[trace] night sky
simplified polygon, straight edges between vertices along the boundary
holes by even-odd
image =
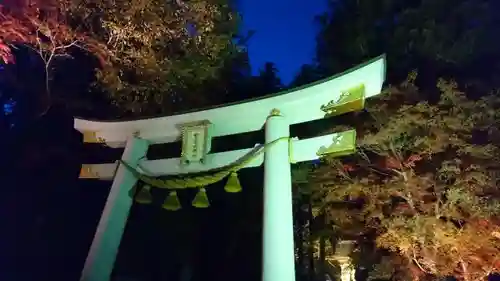
[[[239,0],[239,9],[243,17],[243,32],[246,30],[253,30],[256,32],[249,43],[249,53],[253,72],[256,73],[268,61],[274,62],[279,70],[279,75],[284,83],[289,83],[294,77],[302,65],[311,62],[315,51],[315,38],[317,33],[318,27],[314,20],[314,17],[324,12],[327,7],[327,0]]]

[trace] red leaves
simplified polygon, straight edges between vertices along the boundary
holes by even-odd
[[[394,157],[388,157],[386,158],[385,159],[384,168],[393,169],[400,169],[402,168],[402,164],[399,160]]]
[[[495,269],[500,270],[500,259],[498,259],[495,263],[494,265]]]
[[[26,11],[20,15],[18,15],[11,11],[4,9],[0,6],[0,38],[3,40],[4,44],[19,44],[26,43],[31,45],[36,44],[37,40],[37,30],[35,24],[38,19],[30,17],[30,11]]]
[[[411,208],[409,204],[407,203],[400,203],[398,206],[398,208],[405,210],[409,209]]]
[[[377,160],[373,163],[380,168],[385,169],[395,169],[399,170],[405,167],[408,168],[412,168],[416,166],[416,162],[423,160],[422,156],[418,154],[415,154],[408,157],[405,161],[401,162],[401,161],[394,157],[385,157]],[[360,168],[357,164],[343,164],[342,169],[345,172],[354,172]]]
[[[8,64],[14,63],[14,56],[13,56],[9,46],[7,46],[0,38],[0,61],[3,61],[3,63]]]
[[[14,61],[9,48],[6,44],[17,45],[27,45],[38,51],[42,57],[45,55],[47,59],[52,56],[67,53],[69,48],[74,46],[79,47],[89,52],[97,57],[103,66],[109,63],[109,51],[106,45],[71,27],[66,16],[66,11],[60,9],[65,6],[64,0],[50,1],[52,0],[35,0],[28,3],[21,1],[10,1],[7,6],[0,6],[0,59],[6,63],[13,63]]]
[[[356,169],[355,165],[348,164],[344,164],[343,167],[342,166],[344,172],[352,172],[357,170],[357,167]]]
[[[479,221],[478,219],[478,224],[483,227],[488,227],[490,224],[488,220],[484,219],[480,219]]]
[[[409,268],[409,273],[412,278],[413,281],[417,281],[421,279],[425,274],[418,266],[414,264],[410,264],[408,270]]]
[[[409,156],[406,160],[402,161],[394,157],[389,157],[385,158],[385,168],[392,169],[401,169],[405,167],[408,168],[414,168],[416,164],[415,162],[421,161],[423,159],[421,155],[417,154],[416,154]]]
[[[408,159],[404,162],[404,166],[407,167],[415,167],[415,162],[421,161],[422,160],[422,156],[418,154],[415,154],[408,157]]]

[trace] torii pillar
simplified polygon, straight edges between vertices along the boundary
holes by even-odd
[[[291,168],[290,159],[289,142],[285,141],[280,141],[265,151],[264,162],[264,206],[263,229],[263,270],[262,281],[295,281],[294,241],[293,228],[292,193]],[[274,109],[267,119],[265,127],[265,136],[266,144],[281,138],[286,138],[290,136],[289,127],[285,116],[282,116],[278,110]]]

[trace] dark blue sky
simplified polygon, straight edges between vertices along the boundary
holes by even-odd
[[[279,70],[280,77],[284,83],[290,82],[303,64],[311,62],[315,51],[315,39],[318,28],[314,21],[315,16],[324,12],[327,7],[327,0],[239,0],[239,9],[243,17],[243,31],[248,30],[255,30],[255,34],[251,39],[249,43],[249,50],[250,60],[254,74],[268,61],[274,62]]]

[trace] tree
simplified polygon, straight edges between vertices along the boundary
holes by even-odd
[[[194,88],[196,89],[189,89],[194,96],[203,96],[211,99],[213,103],[220,104],[231,102],[239,101],[247,97],[248,85],[249,81],[252,77],[251,68],[249,61],[248,53],[244,47],[245,43],[240,40],[236,44],[238,48],[237,52],[226,60],[223,65],[219,70],[217,74],[217,79],[211,79],[199,87]]]
[[[386,53],[388,62],[388,81],[390,85],[380,97],[368,102],[366,111],[340,116],[325,131],[336,131],[355,126],[359,135],[359,154],[341,159],[325,158],[321,165],[304,168],[309,175],[301,187],[302,192],[309,193],[313,216],[308,223],[319,227],[311,244],[315,246],[320,257],[325,250],[325,240],[344,238],[358,240],[358,251],[352,254],[359,266],[371,269],[368,279],[417,279],[450,276],[465,280],[479,280],[500,269],[499,259],[500,193],[498,188],[499,116],[494,110],[499,104],[498,91],[490,91],[498,86],[500,59],[495,51],[499,45],[496,35],[499,29],[495,13],[498,3],[494,1],[390,1],[339,0],[330,2],[332,8],[318,19],[321,25],[315,64],[304,68],[295,79],[295,86],[309,82],[311,76],[322,77],[341,72],[370,58]],[[419,74],[405,75],[416,68]]]
[[[223,1],[209,0],[197,0],[184,3],[180,0],[168,2],[153,0],[113,1],[59,0],[37,0],[33,1],[11,1],[4,4],[0,11],[0,39],[12,48],[27,47],[39,55],[43,62],[46,80],[46,111],[51,102],[50,92],[51,74],[58,60],[77,56],[83,53],[98,59],[96,84],[107,92],[115,105],[135,113],[140,113],[155,104],[159,107],[151,111],[169,111],[175,103],[183,103],[183,96],[179,96],[176,90],[196,86],[216,75],[219,68],[233,50],[232,37],[235,31],[236,18],[228,4]]]
[[[0,62],[4,63],[5,64],[13,63],[14,61],[12,54],[9,47],[1,40],[0,41]]]
[[[458,89],[457,83],[439,79],[437,86],[441,92],[438,101],[434,103],[424,100],[414,82],[417,77],[416,73],[412,73],[406,82],[399,86],[390,88],[379,98],[368,103],[366,112],[355,114],[348,118],[359,134],[359,154],[344,159],[328,158],[309,176],[309,187],[312,191],[315,207],[326,216],[326,227],[336,231],[337,235],[374,238],[377,246],[390,252],[392,264],[396,272],[393,278],[404,279],[409,276],[416,280],[426,277],[438,277],[453,276],[462,280],[483,280],[492,273],[500,271],[500,190],[498,186],[499,179],[500,135],[500,114],[495,110],[500,104],[500,99],[496,93],[485,94],[480,98],[472,99]]]
[[[319,80],[325,76],[324,72],[319,69],[317,65],[303,65],[300,70],[299,72],[292,82],[292,87],[303,85],[315,82]]]
[[[266,62],[263,69],[259,72],[258,80],[256,81],[263,90],[258,94],[264,94],[276,92],[280,90],[283,86],[282,82],[278,75],[278,70],[273,62]]]
[[[281,91],[284,87],[278,75],[278,70],[273,63],[267,62],[257,75],[252,75],[247,51],[244,48],[240,53],[228,62],[224,69],[220,81],[213,81],[214,87],[207,89],[202,89],[204,92],[212,89],[220,93],[219,96],[223,96],[227,99],[220,103],[235,102],[260,97]]]
[[[435,86],[434,81],[439,77],[451,77],[461,84],[473,83],[480,79],[482,84],[495,84],[492,77],[497,77],[500,69],[499,57],[496,51],[500,45],[496,35],[500,27],[496,18],[497,1],[482,0],[478,1],[463,0],[455,1],[448,0],[442,1],[419,0],[401,1],[338,0],[330,2],[331,9],[319,18],[321,29],[318,39],[317,60],[319,66],[330,74],[337,73],[383,53],[387,53],[389,76],[389,82],[396,84],[404,80],[407,73],[416,68],[420,70],[421,76],[417,84],[421,86],[427,81],[430,86]],[[488,72],[483,68],[487,62]]]

